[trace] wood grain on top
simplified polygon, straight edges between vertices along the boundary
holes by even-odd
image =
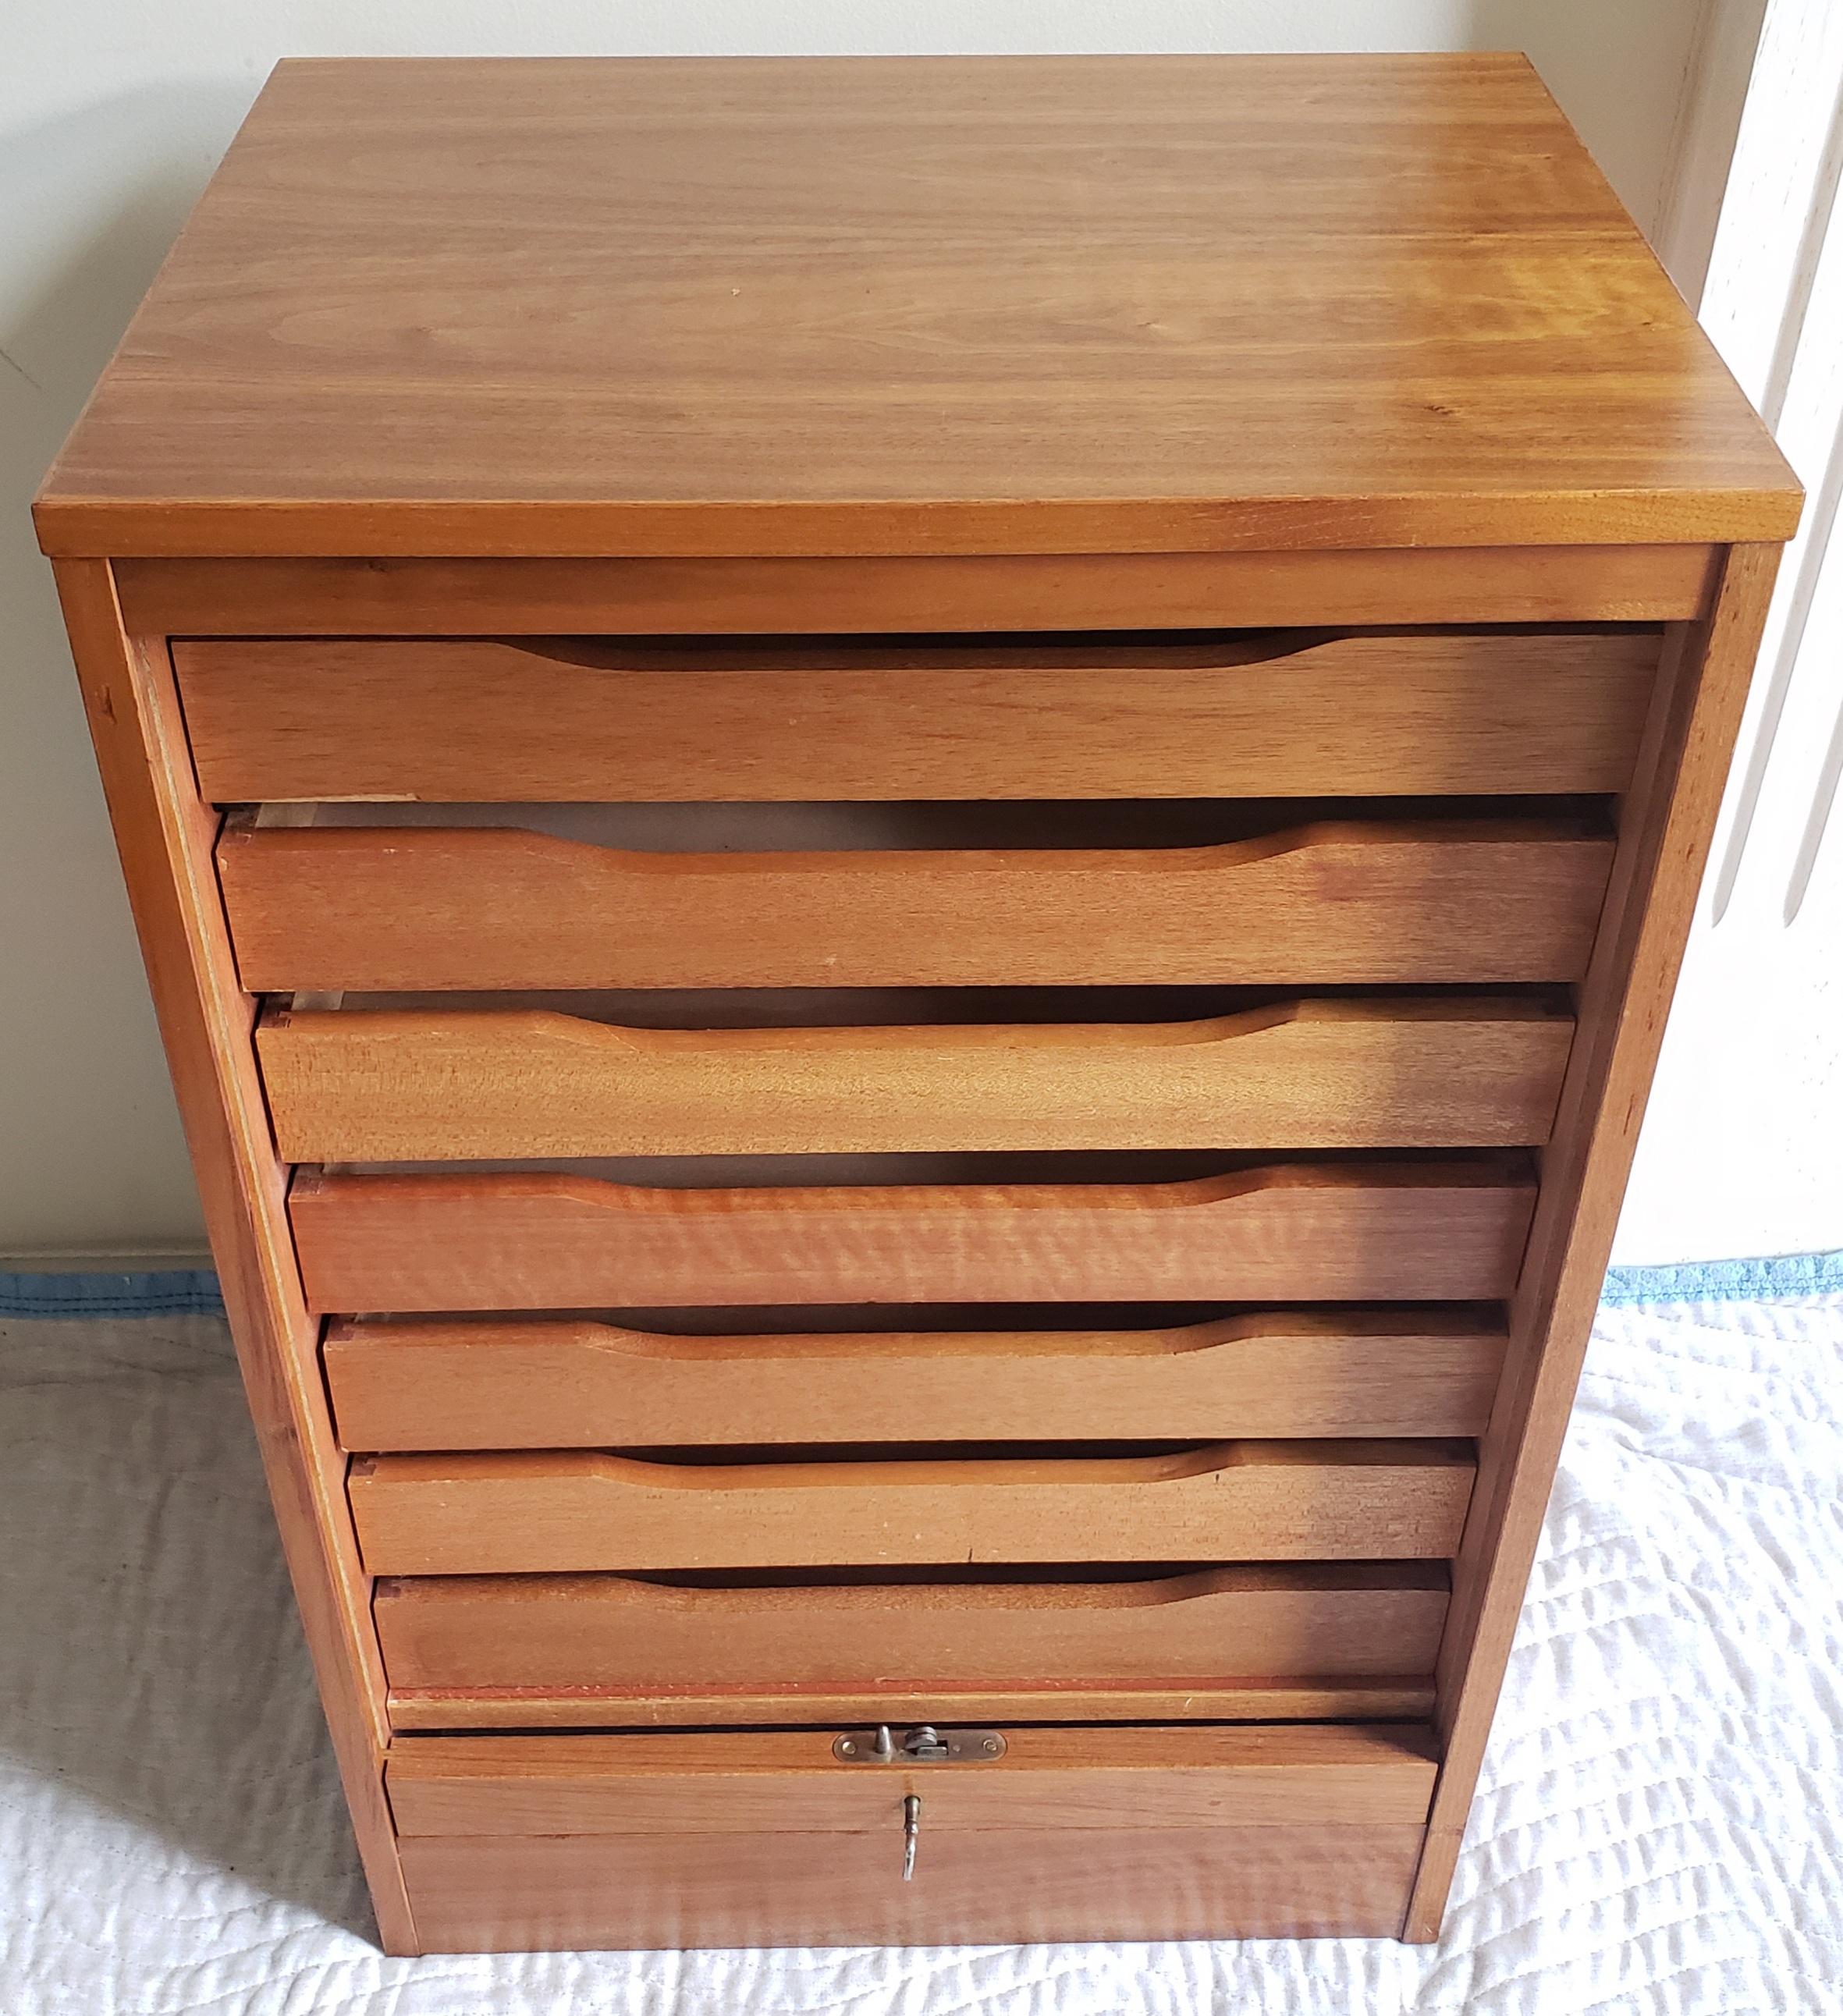
[[[290,62],[272,77],[45,485],[38,518],[46,549],[67,555],[580,555],[1069,553],[1780,539],[1795,524],[1798,488],[1751,409],[1524,59],[1471,55],[1371,57]]]

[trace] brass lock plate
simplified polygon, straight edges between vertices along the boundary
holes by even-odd
[[[938,1730],[926,1723],[905,1729],[884,1726],[841,1733],[833,1741],[833,1754],[840,1762],[852,1763],[919,1765],[930,1763],[990,1762],[1004,1756],[1006,1741],[999,1731],[989,1729]]]

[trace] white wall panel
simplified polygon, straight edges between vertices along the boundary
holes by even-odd
[[[1640,1262],[1843,1247],[1843,1028],[1837,990],[1843,978],[1843,819],[1836,804],[1843,758],[1843,542],[1834,535],[1843,481],[1843,10],[1831,0],[1770,0],[1710,264],[1701,319],[1774,431],[1809,491],[1804,524],[1783,566],[1708,879],[1615,1250],[1618,1259]]]

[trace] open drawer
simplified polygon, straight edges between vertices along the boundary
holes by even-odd
[[[378,1576],[1020,1562],[1443,1559],[1455,1554],[1474,1476],[1473,1445],[1463,1441],[1236,1441],[1172,1454],[1122,1456],[665,1463],[598,1451],[385,1455],[355,1461],[347,1486],[365,1567]]]
[[[440,806],[315,808],[315,824],[266,823],[244,812],[227,822],[216,859],[240,974],[250,992],[1209,985],[1496,984],[1575,981],[1583,974],[1611,862],[1611,833],[1579,815],[1506,816],[1515,800],[1434,818],[1421,801],[1349,800],[1308,817],[1284,801],[1161,822],[1146,807],[1024,806],[1001,823],[992,806],[490,807]]]
[[[473,801],[998,799],[1621,792],[1627,785],[1661,644],[1656,629],[1130,633],[1007,637],[182,639],[173,652],[203,795],[218,803],[352,799]]]
[[[905,1442],[922,1422],[936,1442],[1229,1439],[1238,1437],[1475,1438],[1485,1430],[1505,1347],[1501,1309],[1487,1305],[1248,1310],[1205,1320],[1148,1321],[1143,1304],[1079,1309],[1054,1328],[1028,1305],[958,1310],[716,1312],[712,1334],[686,1334],[688,1311],[652,1312],[643,1328],[589,1317],[333,1319],[322,1355],[342,1446],[352,1453]],[[777,1319],[802,1327],[758,1333],[757,1325]]]
[[[1444,1563],[1240,1564],[1199,1569],[928,1570],[728,1577],[541,1575],[386,1579],[377,1584],[374,1607],[397,1729],[684,1726],[890,1719],[1251,1721],[1425,1715],[1449,1590]]]
[[[257,1043],[279,1154],[292,1162],[400,1162],[613,1156],[1510,1147],[1541,1144],[1548,1137],[1574,1028],[1571,1017],[1521,999],[1433,997],[1357,999],[1304,997],[1208,1020],[1149,1023],[697,1030],[628,1028],[548,1010],[270,1011],[257,1030]]]
[[[1339,1161],[1267,1159],[1212,1177],[1175,1182],[1011,1183],[675,1188],[549,1172],[374,1174],[297,1171],[289,1213],[309,1306],[319,1312],[436,1312],[755,1305],[1160,1300],[1493,1301],[1506,1297],[1517,1276],[1535,1197],[1528,1161],[1502,1154]]]
[[[876,1757],[870,1730],[399,1739],[389,1754],[387,1781],[418,1928],[434,1942],[477,1947],[918,1942],[945,1936],[977,1942],[1117,1936],[1392,1935],[1400,1929],[1437,1768],[1430,1732],[1409,1725],[1323,1727],[1010,1729],[943,1732],[952,1755],[923,1762],[906,1754],[918,1737],[893,1730],[890,1762]]]

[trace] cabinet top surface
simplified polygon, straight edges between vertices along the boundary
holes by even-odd
[[[1533,71],[1521,56],[308,61],[278,67],[187,225],[40,495],[38,529],[48,551],[121,556],[1067,553],[1780,539],[1794,527],[1798,486],[1756,418]]]

